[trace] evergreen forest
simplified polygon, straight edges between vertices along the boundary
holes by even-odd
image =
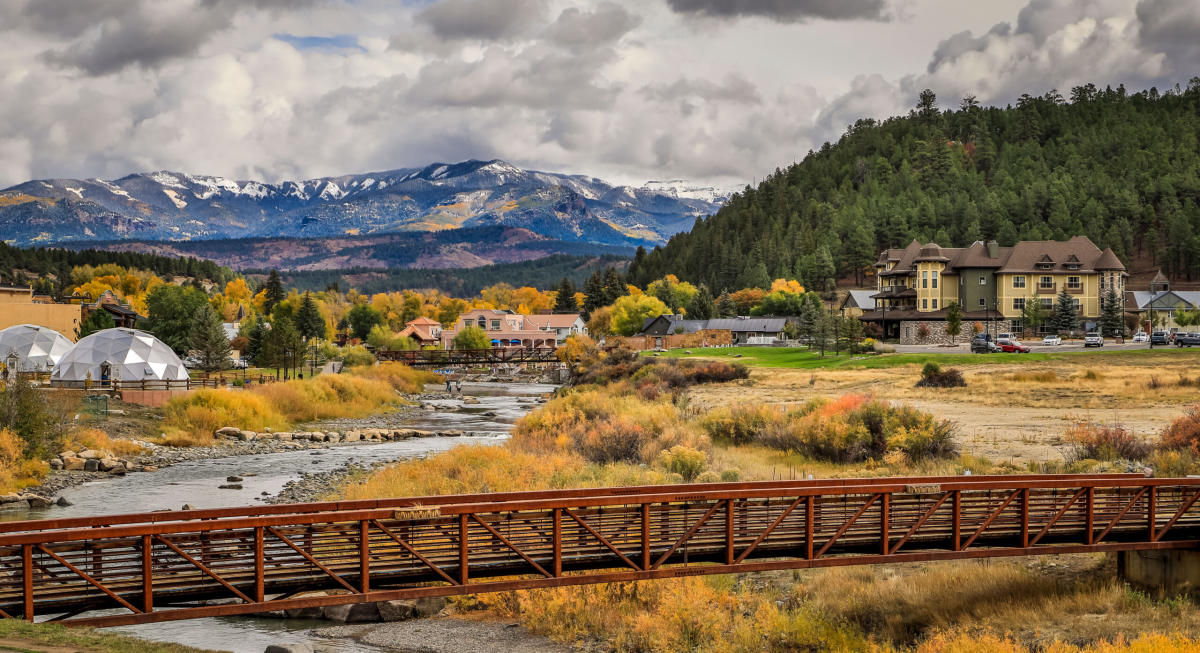
[[[1129,93],[1122,87],[1076,86],[1064,98],[1057,90],[1038,97],[1022,95],[1014,107],[984,107],[972,97],[954,101],[955,109],[941,109],[936,95],[927,89],[907,116],[855,122],[835,144],[827,143],[797,163],[734,195],[715,215],[697,220],[694,228],[648,253],[639,249],[629,273],[631,283],[643,285],[668,273],[719,290],[768,286],[774,278],[797,278],[809,289],[828,290],[838,278],[854,277],[859,284],[884,247],[904,246],[913,240],[963,247],[977,240],[995,239],[1007,247],[1019,240],[1059,240],[1085,234],[1101,248],[1110,247],[1128,266],[1133,258],[1160,267],[1174,279],[1200,279],[1200,78],[1193,78],[1185,87]]]

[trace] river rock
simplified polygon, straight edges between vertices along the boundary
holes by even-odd
[[[81,452],[77,454],[77,456],[86,460],[91,459],[100,459],[102,456],[98,450],[89,449]]]
[[[269,434],[273,433],[273,429],[269,427],[264,428],[264,430],[265,433]]]
[[[100,471],[108,472],[115,468],[119,465],[123,466],[119,460],[111,458],[102,458],[100,461]]]
[[[289,609],[285,611],[288,617],[292,619],[300,619],[311,620],[323,618],[323,608],[319,607],[309,607],[305,608]]]
[[[460,437],[464,434],[462,430],[452,429],[438,431],[438,435],[441,437]]]
[[[293,440],[293,434],[289,432],[282,432],[275,434],[275,439],[281,441],[285,441],[289,442]]]
[[[124,463],[119,462],[110,469],[106,470],[110,475],[117,476],[124,476],[128,471],[124,464]]]
[[[361,432],[352,430],[346,432],[343,437],[346,442],[356,442],[360,441],[361,437]]]
[[[144,465],[141,467],[141,471],[146,472],[157,472],[159,469],[159,467],[155,465]]]
[[[77,455],[75,451],[67,450],[59,453],[57,457],[61,458],[76,457]]]
[[[218,489],[223,489],[240,490],[244,489],[242,485],[238,483],[230,483],[226,484],[218,485]]]
[[[241,429],[231,426],[228,426],[217,429],[214,434],[219,437],[236,437],[240,433]]]
[[[472,396],[468,396],[463,398],[462,403],[468,405],[476,405],[480,403],[480,400],[477,398]]]
[[[309,643],[287,643],[285,644],[273,644],[266,647],[263,653],[314,653],[314,649]]]
[[[74,504],[68,500],[64,497],[60,496],[55,502],[55,505],[62,507],[68,507]]]
[[[100,460],[96,458],[89,459],[84,460],[83,470],[90,472],[100,471]]]
[[[335,443],[341,441],[343,436],[341,434],[333,433],[327,433],[325,442]]]
[[[380,614],[375,603],[361,603],[329,606],[324,608],[324,619],[345,623],[372,623],[380,621]]]
[[[6,504],[15,503],[23,500],[21,495],[14,493],[9,493],[0,495],[0,504]]]
[[[66,471],[84,471],[86,462],[84,459],[77,456],[73,456],[68,458],[63,459],[63,466]]]
[[[255,440],[258,436],[257,432],[253,431],[245,430],[240,430],[237,435],[238,439],[242,441],[250,441]]]
[[[30,495],[25,495],[25,499],[28,503],[30,508],[49,508],[53,503],[47,498],[32,494]]]
[[[227,477],[226,481],[231,483],[242,482],[243,478],[239,476],[234,476],[232,475]]]
[[[52,470],[59,470],[63,469],[64,465],[63,461],[57,457],[52,459],[47,462]]]

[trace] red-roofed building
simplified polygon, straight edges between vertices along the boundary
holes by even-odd
[[[398,335],[402,337],[409,337],[416,341],[420,346],[434,346],[440,344],[443,329],[441,324],[435,320],[423,316],[406,323],[405,327]]]

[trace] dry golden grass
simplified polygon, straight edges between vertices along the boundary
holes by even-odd
[[[359,417],[391,410],[404,403],[399,393],[418,393],[433,375],[396,363],[385,363],[374,367],[356,368],[346,374],[328,375],[255,386],[244,389],[202,389],[171,400],[165,407],[164,443],[175,446],[211,445],[213,431],[227,425],[251,430],[284,429],[300,423],[338,417]]]
[[[76,451],[92,449],[122,457],[143,453],[145,449],[132,441],[119,438],[112,438],[105,432],[96,428],[83,428],[71,432],[66,447]]]

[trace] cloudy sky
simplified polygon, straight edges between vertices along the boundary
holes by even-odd
[[[626,183],[676,178],[725,184],[744,183],[800,158],[860,117],[883,117],[907,111],[922,88],[934,88],[945,107],[970,94],[989,104],[1010,104],[1023,92],[1039,94],[1085,82],[1166,88],[1200,73],[1200,3],[1195,0],[438,0],[0,0],[0,187],[43,177],[117,177],[133,171],[168,169],[271,181],[403,167],[471,158],[501,158],[525,167],[595,175]]]

